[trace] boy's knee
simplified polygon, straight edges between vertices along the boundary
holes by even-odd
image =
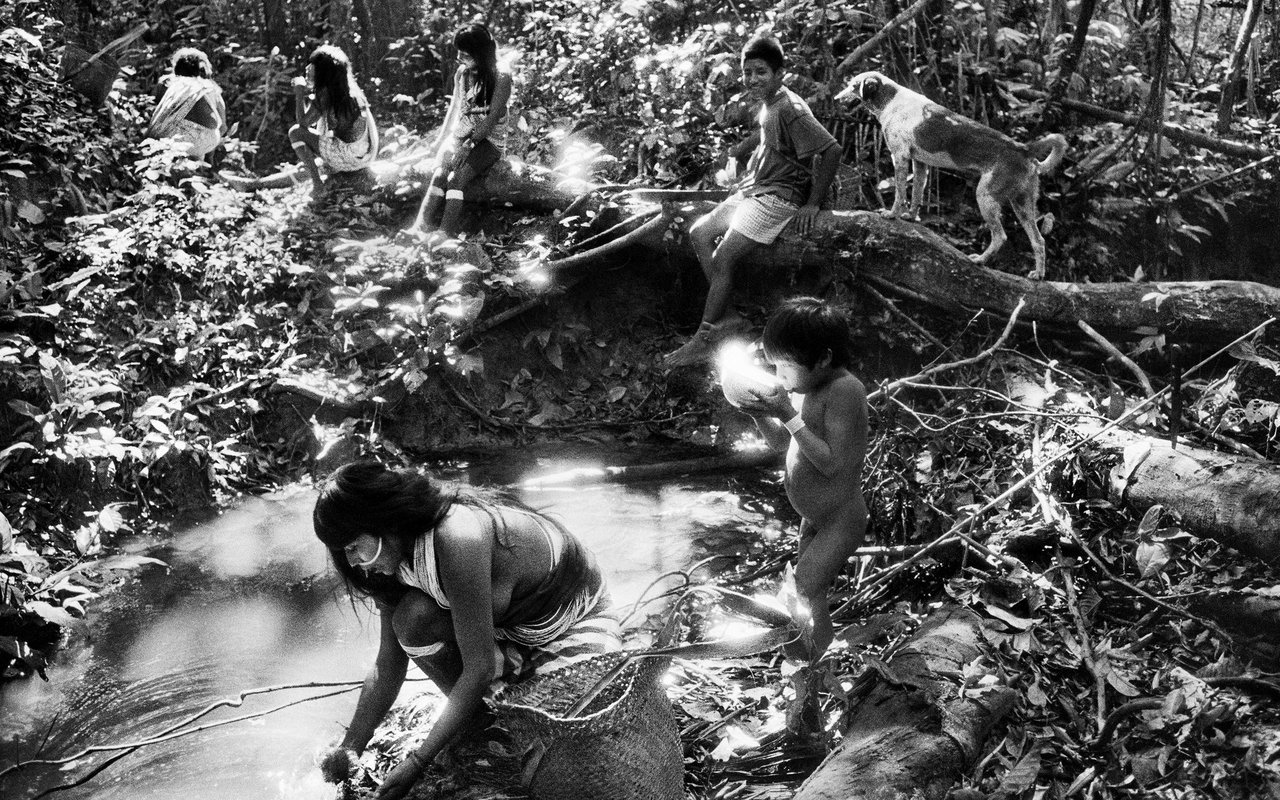
[[[719,233],[713,229],[713,225],[708,215],[696,221],[689,229],[689,237],[692,243],[696,246],[709,246],[713,244]]]
[[[473,174],[471,170],[463,168],[455,171],[448,177],[447,188],[452,191],[462,192],[472,180]]]
[[[811,600],[817,596],[825,596],[834,578],[834,574],[828,577],[830,570],[822,570],[811,567],[807,568],[801,566],[797,566],[794,576],[797,594]]]

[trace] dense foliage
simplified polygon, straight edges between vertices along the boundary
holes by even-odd
[[[856,64],[842,62],[909,4],[655,0],[400,4],[384,19],[344,2],[98,3],[0,0],[0,561],[0,611],[19,611],[39,634],[0,635],[0,662],[9,677],[42,668],[51,640],[45,622],[74,628],[104,582],[141,560],[110,556],[115,536],[195,507],[302,475],[335,444],[397,458],[451,445],[445,427],[508,441],[580,434],[592,425],[705,443],[717,440],[703,384],[682,386],[658,373],[649,335],[613,343],[570,315],[536,314],[521,334],[485,351],[468,338],[484,320],[534,301],[529,265],[618,221],[618,207],[557,221],[500,212],[462,247],[434,253],[395,236],[411,216],[422,177],[410,171],[397,185],[309,205],[301,188],[238,195],[177,152],[141,139],[157,79],[175,47],[193,43],[211,54],[234,127],[219,167],[264,173],[288,159],[289,83],[315,44],[334,40],[352,52],[393,152],[406,152],[439,122],[455,60],[449,33],[460,19],[486,14],[517,67],[513,153],[563,179],[707,186],[742,129],[723,111],[737,91],[735,52],[754,30],[770,27],[789,45],[793,85],[844,138],[857,198],[875,204],[889,189],[886,156],[866,116],[830,103],[843,78],[865,67],[911,77],[928,94],[1023,141],[1044,133],[1045,103],[1024,91],[1051,88],[1072,45],[1074,4],[936,2]],[[1259,587],[1266,572],[1205,543],[1191,544],[1173,519],[1130,520],[1101,498],[1078,465],[1059,477],[1083,536],[1105,562],[1080,571],[1083,615],[1097,631],[1089,680],[1081,653],[1054,632],[1073,627],[1081,609],[1034,581],[1013,585],[968,577],[896,589],[943,592],[1004,624],[996,663],[974,666],[1022,690],[1012,727],[968,783],[990,791],[1033,760],[1046,768],[1042,795],[1142,796],[1123,774],[1130,767],[1176,794],[1169,764],[1184,763],[1192,786],[1224,785],[1243,798],[1275,782],[1267,709],[1187,679],[1225,668],[1227,643],[1199,626],[1146,615],[1108,581],[1125,573],[1153,591],[1199,592],[1215,585]],[[1058,280],[1256,277],[1271,264],[1275,168],[1083,114],[1061,116],[1072,148],[1066,169],[1045,184],[1044,206],[1059,222],[1050,244]],[[1029,440],[1071,436],[1070,425],[1004,416],[1001,398],[977,389],[948,401],[889,402],[880,410],[868,484],[880,539],[906,545],[924,540],[1016,479]],[[1241,15],[1237,7],[1180,2],[1099,5],[1069,83],[1069,97],[1206,131],[1212,129]],[[777,663],[741,666],[759,685],[728,697],[683,697],[695,787],[707,797],[734,797],[751,772],[793,783],[795,761],[730,740],[730,731],[768,734],[787,701]],[[1205,439],[1274,460],[1280,437],[1276,353],[1239,347],[1225,373],[1188,387],[1187,417]],[[854,706],[861,683],[845,681],[899,645],[922,611],[893,595],[857,609],[885,613],[876,631],[854,631],[825,676],[831,720]],[[1253,38],[1230,137],[1262,150],[1275,145],[1280,87],[1274,17]],[[65,41],[94,48],[146,21],[150,28],[115,55],[122,66],[107,105],[97,108],[60,77]],[[1124,748],[1109,754],[1082,740],[1093,692],[1162,695],[1167,707],[1118,733]],[[968,247],[980,226],[963,181],[943,175],[930,202],[934,227]],[[1035,363],[1039,382],[1123,405],[1123,393],[1088,369]],[[860,340],[922,353],[927,342],[876,306],[861,315]],[[316,396],[350,399],[353,415],[332,431],[320,411],[281,400],[299,385]],[[1052,524],[1033,507],[1012,510],[988,526],[1008,537],[1041,535]],[[406,399],[428,409],[431,426],[389,431],[383,407]],[[788,552],[789,539],[740,565],[753,578]],[[1077,408],[1064,390],[1044,410],[1104,415],[1101,399]],[[736,725],[706,724],[744,698],[759,707]],[[1046,571],[1061,545],[1054,533],[1026,564]],[[1170,8],[1176,56],[1160,46],[1160,6]],[[1133,355],[1164,358],[1162,334],[1150,330]],[[626,318],[649,334],[668,321]],[[972,386],[999,382],[985,372],[967,377]],[[946,331],[964,347],[971,333]]]

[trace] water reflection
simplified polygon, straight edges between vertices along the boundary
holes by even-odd
[[[36,680],[0,685],[0,756],[5,766],[17,758],[60,757],[92,745],[134,741],[162,731],[208,705],[250,688],[307,682],[361,680],[376,651],[377,621],[345,600],[311,529],[312,491],[296,488],[267,497],[249,499],[212,521],[189,528],[145,552],[168,563],[171,568],[148,567],[97,607],[86,644],[69,649],[46,683]],[[130,753],[84,786],[57,794],[64,798],[281,798],[326,796],[313,767],[316,750],[339,737],[356,700],[354,693],[302,704],[254,720],[217,727]],[[766,523],[754,503],[745,503],[724,477],[658,485],[608,485],[524,492],[525,501],[558,517],[597,553],[619,603],[633,602],[656,575],[688,566],[711,552],[743,551]],[[94,755],[64,770],[45,768],[8,776],[0,784],[0,796],[17,800],[80,777],[108,756]],[[198,724],[255,713],[326,689],[288,689],[247,698],[241,707],[218,709]],[[451,477],[494,480],[482,467],[470,466]],[[405,692],[421,692],[428,683],[410,683]],[[560,468],[535,461],[520,468]]]

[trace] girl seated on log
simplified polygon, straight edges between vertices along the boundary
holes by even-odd
[[[447,702],[423,744],[388,774],[376,798],[398,798],[408,791],[436,756],[481,709],[482,698],[509,683],[621,647],[618,622],[608,615],[608,591],[592,554],[561,525],[509,498],[488,498],[474,492],[446,488],[431,477],[408,470],[393,470],[370,461],[340,467],[324,484],[314,510],[314,528],[350,589],[374,601],[381,618],[381,639],[375,664],[364,682],[351,723],[340,746],[328,754],[321,766],[328,781],[344,780],[352,755],[362,752],[403,685],[409,658],[447,695]]]
[[[313,186],[313,195],[323,195],[325,182],[320,165],[329,173],[331,182],[338,174],[360,173],[369,170],[379,151],[379,132],[365,96],[355,81],[349,60],[342,50],[332,45],[323,45],[315,49],[310,57],[305,77],[295,77],[292,82],[297,123],[288,132],[292,148]],[[227,174],[220,175],[229,185],[248,191],[263,188],[279,188],[296,184],[295,174],[288,171],[260,178],[248,179]]]
[[[313,182],[313,192],[320,192],[324,181],[316,162],[317,155],[331,174],[366,170],[373,163],[378,151],[378,130],[366,99],[356,82],[347,56],[336,46],[324,45],[317,48],[310,57],[306,78],[297,77],[293,81],[297,122],[289,131],[289,138],[296,155]]]
[[[171,73],[161,78],[165,91],[152,115],[146,136],[158,139],[169,138],[188,146],[188,155],[195,159],[203,159],[218,146],[227,128],[225,104],[220,89],[212,79],[212,67],[207,55],[194,48],[181,48],[172,57]]]
[[[496,43],[486,25],[476,23],[458,30],[453,37],[460,64],[455,74],[451,102],[434,149],[436,166],[429,182],[428,190],[410,232],[428,234],[436,232],[434,221],[444,207],[439,229],[443,238],[456,236],[464,199],[464,190],[471,182],[485,173],[501,158],[505,147],[508,107],[512,86],[512,76],[509,68],[498,64]]]

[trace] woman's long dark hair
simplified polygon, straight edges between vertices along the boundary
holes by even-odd
[[[480,23],[475,23],[456,31],[454,38],[454,44],[457,49],[470,55],[475,60],[475,66],[472,72],[476,85],[474,97],[477,105],[484,106],[490,103],[494,93],[497,77],[497,45],[486,25]]]
[[[318,538],[328,548],[335,567],[349,588],[356,593],[393,605],[407,589],[395,577],[365,572],[350,565],[343,549],[362,534],[394,539],[400,551],[412,558],[417,539],[435,528],[444,519],[455,504],[462,504],[484,513],[492,520],[495,537],[499,544],[509,546],[506,523],[500,511],[501,506],[517,508],[536,514],[563,531],[563,527],[507,494],[493,491],[461,490],[445,485],[431,477],[408,469],[391,469],[376,461],[363,461],[344,465],[331,474],[323,483],[313,511],[313,525]]]
[[[365,98],[355,81],[349,60],[342,50],[332,45],[322,45],[314,50],[308,61],[314,69],[316,103],[322,113],[329,114],[345,126],[351,125],[361,116]]]

